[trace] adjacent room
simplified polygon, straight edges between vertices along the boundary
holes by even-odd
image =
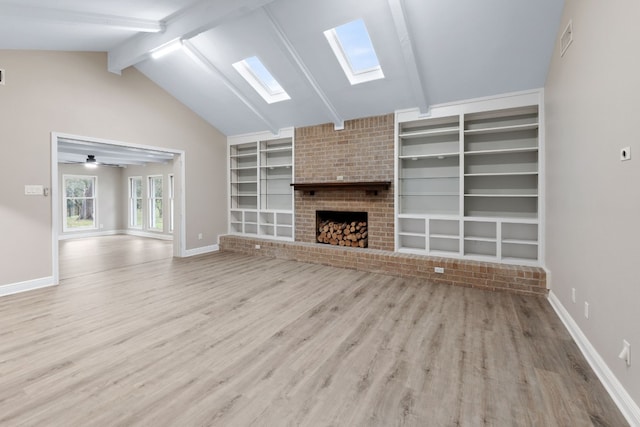
[[[634,354],[640,342],[640,285],[633,266],[638,258],[640,193],[635,128],[640,90],[639,3],[626,0],[455,1],[419,0],[187,0],[80,1],[0,0],[0,133],[7,158],[0,172],[3,200],[0,211],[0,425],[410,426],[640,426],[640,376]]]

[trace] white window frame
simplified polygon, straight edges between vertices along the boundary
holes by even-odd
[[[174,174],[168,174],[168,186],[169,208],[169,232],[173,233],[174,229],[174,218],[175,206],[174,202],[175,192],[175,183]]]
[[[384,74],[380,65],[364,70],[356,72],[354,71],[351,63],[345,51],[335,28],[332,28],[323,32],[335,56],[351,85],[354,85],[384,78]],[[373,51],[377,59],[377,53],[365,24],[366,31],[372,46]]]
[[[280,87],[280,90],[274,91],[259,77],[256,74],[247,62],[247,58],[245,59],[232,64],[232,65],[236,70],[268,104],[284,101],[291,99],[289,95],[262,62],[259,58],[257,58],[262,64],[262,65],[271,75]]]
[[[148,227],[147,229],[151,231],[162,232],[164,231],[165,220],[163,200],[164,196],[164,179],[163,175],[148,175],[147,178],[147,187],[148,209]],[[163,228],[154,228],[155,220],[155,204],[157,200],[161,200],[161,206],[163,207],[162,218],[163,224]],[[153,180],[159,178],[161,179],[162,198],[155,197],[154,193],[155,185],[152,185]]]
[[[64,232],[74,232],[79,231],[94,230],[98,229],[98,192],[97,194],[98,186],[98,177],[94,175],[90,175],[64,174],[62,180],[62,195],[63,217],[62,226]],[[93,197],[91,198],[93,201],[93,225],[86,227],[67,227],[67,220],[68,214],[67,207],[67,200],[72,199],[84,199],[73,197],[71,198],[67,197],[66,186],[67,179],[79,179],[77,178],[84,179],[90,178],[93,179]]]
[[[128,227],[134,229],[143,229],[144,225],[143,195],[144,189],[142,176],[129,176],[128,179],[129,203],[129,216]],[[133,184],[134,180],[138,180],[140,184],[141,189],[141,193],[140,197],[137,197],[134,192]],[[137,216],[137,208],[138,201],[142,210],[143,210],[140,224],[136,224]]]

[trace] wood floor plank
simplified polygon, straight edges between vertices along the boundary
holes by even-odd
[[[625,421],[545,299],[433,284],[421,281],[289,261],[220,253],[173,260],[170,242],[124,236],[110,237],[60,242],[61,284],[57,287],[0,298],[0,426],[479,426],[559,426],[570,425],[625,426]]]

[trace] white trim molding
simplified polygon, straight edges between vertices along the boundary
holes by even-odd
[[[631,397],[581,330],[564,306],[551,290],[548,297],[550,303],[562,321],[590,365],[607,391],[631,426],[640,426],[640,407],[636,404]]]
[[[58,234],[58,240],[66,240],[80,238],[97,237],[117,235],[126,234],[126,232],[122,230],[110,230],[108,231],[86,232],[71,232],[63,234]]]
[[[149,238],[172,241],[174,240],[172,235],[157,233],[138,230],[129,229],[119,233],[122,234],[129,235],[133,236]]]
[[[41,278],[10,284],[0,286],[0,297],[14,294],[38,289],[57,285],[56,281],[55,283],[53,275],[48,277]]]
[[[214,245],[213,245],[202,247],[191,249],[185,251],[185,257],[189,257],[204,254],[220,251],[219,246],[220,245],[216,244]]]

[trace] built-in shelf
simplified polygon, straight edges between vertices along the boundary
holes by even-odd
[[[544,160],[540,150],[541,141],[539,133],[539,108],[540,98],[536,95],[524,95],[478,103],[473,106],[448,106],[440,116],[437,107],[427,119],[417,110],[399,112],[396,116],[396,180],[397,225],[396,238],[396,250],[403,252],[529,265],[539,265],[542,252],[540,241],[539,213],[541,208],[540,162]]]
[[[356,190],[363,190],[368,194],[378,195],[379,190],[380,191],[388,190],[391,185],[391,181],[374,181],[352,182],[344,182],[341,181],[337,182],[309,183],[292,183],[290,184],[295,190],[302,191],[306,194],[310,195],[314,195],[316,191]]]
[[[270,133],[234,136],[228,138],[229,154],[230,208],[229,232],[235,234],[264,236],[272,239],[293,240],[294,235],[293,224],[293,191],[290,185],[293,177],[293,129],[282,131],[281,136],[274,138]]]

